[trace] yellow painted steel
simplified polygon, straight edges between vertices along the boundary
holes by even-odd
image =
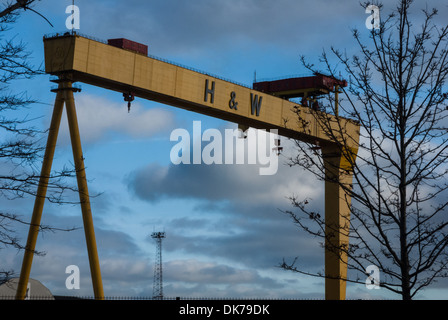
[[[45,55],[45,68],[47,73],[57,75],[62,73],[70,75],[74,81],[79,81],[123,93],[131,92],[137,97],[152,100],[243,125],[261,129],[277,129],[280,135],[322,145],[335,143],[333,138],[320,128],[315,119],[314,111],[307,107],[227,81],[166,62],[76,35],[68,35],[44,39]],[[334,124],[342,124],[347,135],[352,136],[348,146],[356,151],[360,125],[350,120],[339,117],[337,122],[335,116],[327,114]],[[262,98],[259,114],[252,112],[253,102]],[[238,104],[236,110],[229,107],[232,93],[234,93],[235,100]],[[303,121],[296,121],[298,112]],[[207,92],[213,89],[213,94]]]
[[[101,274],[96,242],[88,189],[83,155],[75,106],[73,94],[70,82],[63,82],[64,88],[64,96],[66,107],[67,116],[70,134],[76,174],[77,178],[78,190],[80,201],[87,247],[92,281],[95,299],[100,300],[104,299],[104,295]]]
[[[92,280],[95,298],[99,300],[104,299],[104,294],[95,237],[85,170],[84,161],[74,101],[72,83],[68,81],[61,81],[58,86],[46,149],[43,162],[40,179],[31,222],[18,285],[16,293],[16,299],[21,300],[25,299],[27,286],[29,278],[43,210],[56,144],[64,103],[65,102],[75,166],[86,240]]]
[[[351,153],[350,154],[342,153],[335,147],[323,147],[322,154],[324,160],[325,178],[325,286],[325,298],[328,300],[344,300],[346,296],[347,262],[347,253],[349,242],[350,216],[350,208],[351,200],[350,193],[352,186],[352,165],[355,160],[355,155]]]
[[[44,204],[46,197],[47,188],[51,171],[52,164],[63,110],[64,101],[62,92],[58,91],[55,101],[45,152],[36,197],[26,245],[22,263],[22,267],[17,290],[16,293],[16,299],[25,299],[27,287],[28,282],[35,250]]]
[[[319,145],[322,149],[326,176],[325,189],[325,213],[326,227],[325,272],[326,276],[325,293],[326,299],[345,299],[347,268],[347,256],[343,251],[348,245],[348,233],[350,225],[350,195],[348,191],[352,180],[352,166],[358,150],[359,134],[359,125],[351,120],[320,112],[301,105],[211,76],[156,59],[79,36],[70,34],[48,38],[44,38],[46,72],[73,82],[78,81],[151,100],[237,123],[243,128],[251,127],[262,129],[277,129],[279,135]],[[94,289],[96,298],[104,298],[91,216],[91,212],[75,110],[73,95],[69,90],[64,90],[73,148],[82,208]],[[22,273],[29,272],[32,260],[28,258],[23,262]],[[330,126],[323,127],[322,122],[316,120],[323,116],[329,120]],[[344,150],[338,149],[336,141],[345,146]],[[29,276],[20,274],[25,284]],[[48,163],[44,160],[43,169],[48,170]],[[41,209],[36,211],[40,221]],[[17,296],[21,298],[24,294],[18,292]],[[46,148],[51,150],[51,145]]]

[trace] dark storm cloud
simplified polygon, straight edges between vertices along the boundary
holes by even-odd
[[[284,258],[290,262],[298,255],[301,266],[308,268],[321,266],[323,261],[323,251],[317,239],[311,238],[306,234],[302,233],[285,217],[278,212],[277,221],[260,219],[261,220],[250,219],[243,215],[232,218],[224,216],[216,222],[208,221],[205,217],[202,226],[191,225],[187,233],[171,224],[166,225],[170,231],[170,237],[166,239],[164,248],[170,252],[182,252],[197,255],[205,254],[209,257],[234,261],[254,269],[262,268],[272,269],[278,266]]]
[[[279,161],[277,173],[273,175],[259,175],[259,165],[245,164],[226,164],[208,165],[204,164],[190,165],[183,164],[163,166],[158,164],[152,164],[134,171],[127,178],[128,187],[138,198],[151,202],[155,202],[171,198],[180,198],[201,200],[198,207],[216,209],[228,207],[229,203],[237,204],[240,210],[253,205],[283,205],[288,202],[287,197],[293,194],[301,194],[304,198],[308,197],[319,198],[323,191],[323,184],[314,177],[297,168],[285,165],[285,158],[281,157]]]
[[[138,197],[151,201],[155,201],[164,197],[172,197],[205,199],[211,201],[231,199],[238,199],[247,196],[248,194],[253,195],[263,190],[268,183],[272,184],[272,177],[262,176],[258,176],[257,167],[245,166],[245,170],[239,170],[238,165],[233,166],[227,165],[170,165],[168,168],[153,164],[133,173],[129,182],[130,187]],[[238,174],[244,174],[248,179],[234,179],[232,182],[232,177],[236,178]]]
[[[170,279],[172,281],[180,281],[190,283],[223,284],[239,284],[243,283],[248,284],[260,283],[271,288],[278,288],[279,284],[270,278],[261,277],[255,270],[250,270],[240,269],[223,264],[220,264],[195,260],[175,260],[167,263],[166,266],[166,274]]]
[[[170,199],[194,199],[196,216],[187,218],[174,218],[164,226],[171,231],[164,244],[164,250],[202,256],[204,254],[212,258],[236,262],[248,268],[260,268],[275,269],[285,259],[292,261],[296,256],[300,256],[301,266],[312,268],[322,264],[323,253],[318,242],[298,230],[287,216],[279,210],[292,209],[287,197],[294,194],[304,198],[312,198],[317,200],[315,205],[317,210],[321,209],[322,202],[318,200],[323,197],[323,183],[311,175],[304,174],[302,170],[284,165],[285,159],[281,158],[279,168],[275,175],[267,176],[260,176],[256,165],[172,165],[164,166],[153,164],[135,171],[127,179],[128,187],[138,198],[153,203],[159,201],[170,201]],[[290,143],[284,142],[285,148],[292,147]],[[292,148],[287,152],[294,152]]]
[[[84,23],[82,28],[84,32],[94,31],[98,35],[134,37],[138,40],[156,44],[160,52],[173,49],[184,52],[206,47],[212,50],[245,42],[266,44],[294,48],[298,46],[304,50],[317,44],[320,49],[324,43],[336,44],[350,34],[349,26],[364,26],[366,16],[358,1],[308,1],[286,0],[275,1],[261,0],[216,1],[204,0],[180,1],[176,0],[158,1],[148,1],[133,0],[129,1],[94,1],[96,2],[78,1]],[[338,39],[331,35],[339,32]]]

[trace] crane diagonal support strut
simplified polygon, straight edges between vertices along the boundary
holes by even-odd
[[[267,130],[276,129],[279,135],[317,145],[322,148],[322,152],[326,155],[325,166],[326,177],[325,188],[325,214],[327,221],[331,221],[331,230],[334,234],[326,245],[325,261],[326,269],[326,299],[345,299],[346,259],[342,249],[331,254],[329,248],[334,247],[343,249],[348,244],[349,212],[350,194],[345,185],[350,183],[352,166],[358,150],[359,134],[360,125],[351,120],[328,114],[278,97],[151,57],[141,53],[130,51],[73,34],[59,36],[44,38],[46,72],[64,79],[70,83],[78,81],[122,93],[132,93],[132,97],[147,99],[236,123],[240,126]],[[42,170],[42,177],[48,176],[50,170],[56,130],[50,130],[48,145],[49,157],[44,159]],[[34,236],[36,232],[30,229],[31,239],[29,250],[25,254],[21,277],[25,281],[28,277],[32,261],[29,257],[35,245]],[[39,188],[32,220],[39,224],[45,193],[45,180]],[[57,119],[62,99],[72,100],[66,93],[62,95],[58,93],[54,111]],[[102,296],[102,291],[98,291],[101,282],[98,278],[96,290],[94,285],[95,295]],[[317,120],[322,117],[328,120],[326,126]],[[90,212],[90,207],[85,202],[83,211]],[[16,295],[19,299],[25,297],[22,291]],[[88,253],[92,265],[97,263]],[[72,107],[74,112],[74,103],[69,103]]]
[[[26,294],[27,285],[29,277],[40,225],[41,218],[54,155],[61,118],[63,107],[65,102],[76,174],[84,227],[94,294],[96,299],[104,299],[102,281],[96,243],[88,189],[77,118],[75,107],[73,92],[80,90],[71,86],[72,82],[65,79],[60,79],[58,89],[54,90],[57,94],[43,163],[42,167],[40,180],[26,246],[18,287],[16,293],[16,299],[24,299]]]

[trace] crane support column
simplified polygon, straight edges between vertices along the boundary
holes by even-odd
[[[73,153],[78,186],[78,191],[80,199],[83,221],[86,241],[90,266],[91,275],[95,299],[101,300],[104,299],[104,295],[99,262],[90,203],[83,155],[75,106],[73,92],[71,82],[64,82],[64,95],[66,106],[67,116]]]
[[[83,155],[75,106],[73,92],[79,90],[72,87],[72,82],[67,80],[60,79],[58,89],[52,91],[57,91],[45,154],[42,166],[41,174],[28,235],[27,245],[26,245],[18,287],[16,293],[16,299],[21,300],[25,299],[27,286],[29,279],[38,234],[49,180],[63,109],[65,101],[76,174],[84,227],[94,294],[95,298],[99,300],[104,299],[103,287],[98,256],[92,216]]]
[[[352,166],[356,154],[349,154],[343,153],[334,146],[322,149],[324,159],[325,181],[325,300],[345,300],[346,296],[347,262],[347,252],[349,244],[350,214],[352,179],[353,179]]]
[[[17,290],[16,293],[16,299],[24,300],[26,296],[27,285],[28,283],[38,235],[39,231],[44,204],[46,198],[47,188],[50,176],[53,159],[60,125],[63,110],[64,100],[62,91],[58,91],[56,96],[46,147],[36,196],[34,206],[32,217],[30,224],[28,236],[22,263],[22,267]]]

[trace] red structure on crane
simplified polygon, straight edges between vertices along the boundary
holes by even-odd
[[[108,39],[108,45],[110,45],[123,49],[129,50],[147,56],[148,54],[148,46],[140,43],[123,38],[117,38],[115,39]]]
[[[308,101],[311,101],[313,109],[319,109],[316,97],[320,95],[328,94],[331,92],[338,92],[339,87],[347,87],[347,81],[337,79],[333,77],[317,73],[313,76],[289,78],[279,80],[255,82],[253,84],[253,89],[286,99],[298,97],[302,97],[302,105],[308,106]]]

